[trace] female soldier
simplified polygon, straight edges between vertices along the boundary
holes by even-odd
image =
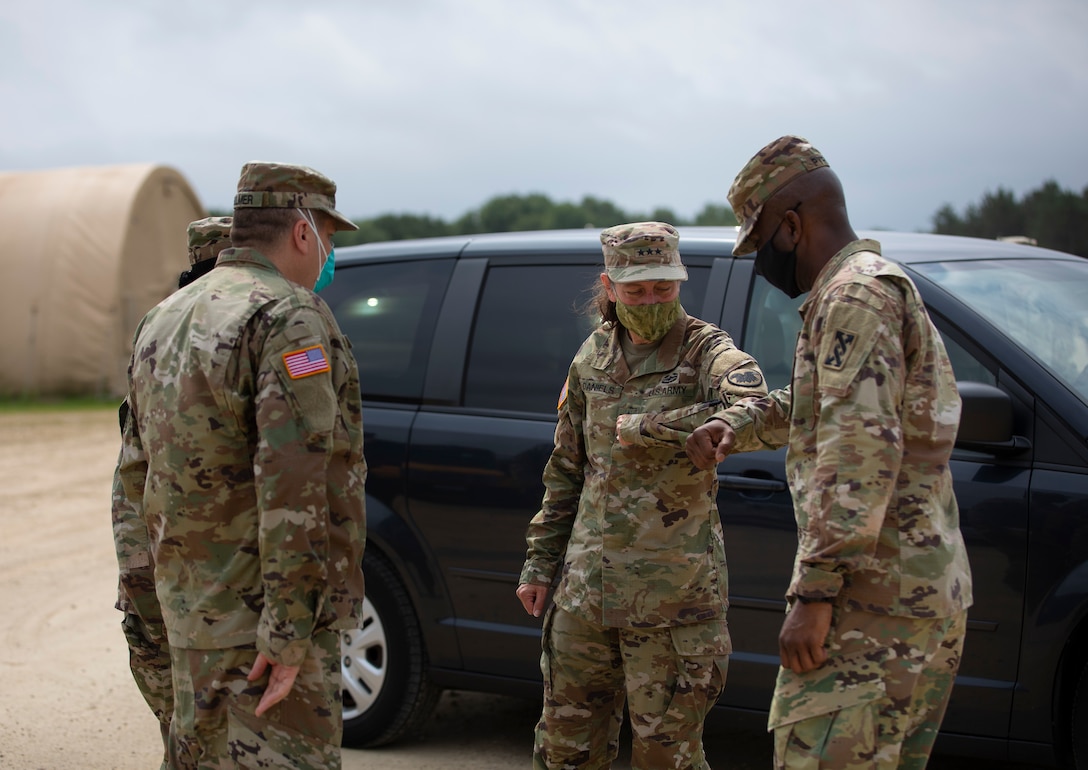
[[[552,581],[559,576],[553,604],[544,621],[542,667],[545,688],[543,711],[536,730],[534,766],[538,768],[607,768],[616,756],[624,702],[630,713],[633,767],[707,767],[702,747],[703,721],[724,687],[730,643],[726,624],[727,574],[722,531],[716,505],[717,473],[696,468],[684,453],[685,438],[714,411],[745,397],[765,395],[764,379],[754,359],[735,347],[727,333],[686,313],[679,303],[680,282],[688,277],[679,253],[677,229],[662,222],[644,222],[611,227],[601,234],[605,267],[592,307],[602,322],[581,346],[570,367],[559,408],[554,448],[543,474],[546,489],[541,509],[528,525],[528,552],[517,593],[527,612],[540,616]]]

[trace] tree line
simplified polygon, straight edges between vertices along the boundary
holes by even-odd
[[[978,204],[968,205],[962,215],[958,214],[946,203],[933,217],[934,233],[971,236],[985,238],[1026,237],[1040,246],[1088,257],[1088,186],[1079,194],[1061,188],[1055,180],[1048,180],[1040,187],[1026,193],[1019,201],[1011,191],[1001,188],[992,193],[986,193]]]
[[[611,202],[587,195],[579,202],[556,202],[540,192],[523,195],[510,194],[493,197],[481,206],[452,221],[426,215],[386,213],[370,219],[354,220],[359,227],[358,231],[336,233],[336,246],[424,237],[478,233],[577,228],[601,229],[626,222],[655,220],[668,222],[678,226],[695,225],[733,226],[738,222],[729,206],[709,203],[692,219],[685,219],[669,208],[660,206],[649,212],[625,211]],[[969,204],[961,215],[947,203],[933,215],[931,232],[984,238],[1023,237],[1041,246],[1088,257],[1088,186],[1080,194],[1060,188],[1055,180],[1049,180],[1019,199],[1010,191],[1002,188],[986,193],[978,203]],[[224,215],[230,211],[210,213]]]
[[[556,202],[540,192],[524,195],[509,194],[493,197],[478,209],[471,210],[452,222],[429,216],[413,214],[384,214],[371,219],[354,221],[360,227],[356,232],[338,232],[335,243],[339,246],[409,238],[493,232],[586,228],[602,229],[619,224],[636,221],[662,221],[677,225],[714,225],[733,226],[738,222],[729,206],[708,204],[691,220],[684,219],[667,207],[659,207],[647,213],[625,211],[612,203],[592,196],[584,196],[580,202]]]

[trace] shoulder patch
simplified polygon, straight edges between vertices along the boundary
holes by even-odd
[[[844,396],[850,391],[877,345],[878,340],[885,338],[887,333],[883,316],[869,305],[847,301],[832,302],[828,314],[823,318],[822,331],[814,340],[816,372],[819,378],[819,388],[835,395]]]
[[[565,380],[557,403],[557,411],[561,410],[567,398],[568,392],[569,379]]]
[[[830,349],[823,362],[823,367],[833,370],[841,371],[849,360],[850,354],[858,337],[857,333],[840,328],[832,331],[832,342]]]
[[[746,370],[736,370],[728,373],[726,378],[729,383],[738,387],[753,388],[763,385],[763,378],[758,371]]]
[[[288,374],[292,380],[330,371],[331,368],[323,346],[319,344],[309,347],[284,353],[283,358]]]

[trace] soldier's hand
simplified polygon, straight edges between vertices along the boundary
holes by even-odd
[[[685,445],[685,450],[689,458],[697,468],[706,470],[713,468],[730,454],[735,443],[735,433],[727,423],[721,420],[711,420],[695,429],[687,439]]]
[[[797,674],[801,674],[816,669],[827,660],[827,652],[824,645],[831,626],[833,606],[830,602],[817,602],[803,603],[798,601],[793,605],[784,622],[779,635],[780,657],[781,665]]]
[[[273,662],[262,653],[258,653],[253,668],[247,676],[247,681],[252,682],[258,680],[265,674],[266,670],[270,668],[269,681],[255,711],[255,716],[261,716],[269,709],[284,699],[289,693],[300,670],[300,666],[287,666]]]
[[[543,611],[548,590],[548,586],[537,584],[523,583],[518,586],[516,593],[527,613],[535,617],[540,617]]]

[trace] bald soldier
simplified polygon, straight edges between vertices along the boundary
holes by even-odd
[[[363,588],[361,560],[365,536],[361,407],[357,369],[350,348],[327,305],[312,291],[331,259],[333,233],[355,226],[335,209],[335,183],[304,166],[257,162],[242,167],[231,230],[233,247],[220,253],[215,270],[152,308],[137,329],[129,374],[130,419],[126,422],[119,472],[123,487],[122,504],[136,507],[147,528],[155,588],[170,647],[175,707],[168,740],[171,767],[204,769],[245,766],[339,768],[342,721],[338,630],[359,623]]]
[[[169,730],[173,709],[170,657],[160,608],[156,596],[147,529],[137,510],[126,501],[118,467],[114,477],[112,516],[114,538],[119,570],[117,609],[124,613],[122,626],[129,652],[130,670],[145,701],[159,722],[164,746],[163,768],[168,767],[167,752]],[[209,217],[189,223],[187,230],[190,269],[179,275],[179,289],[213,268],[219,252],[230,246],[231,217]],[[127,399],[118,410],[122,435],[129,411]]]
[[[687,278],[677,230],[665,222],[642,222],[615,226],[600,233],[605,266],[588,313],[599,323],[574,357],[560,403],[554,447],[543,473],[545,492],[541,508],[528,525],[526,557],[517,594],[527,612],[539,617],[553,579],[560,579],[543,624],[544,703],[535,736],[534,768],[608,768],[616,756],[625,703],[632,732],[631,766],[638,768],[707,768],[702,739],[704,720],[724,687],[731,647],[726,621],[728,579],[722,528],[716,505],[717,474],[693,468],[683,449],[686,437],[711,414],[741,398],[767,393],[760,369],[723,330],[688,315],[679,302],[680,283]]]
[[[878,241],[858,239],[848,220],[843,188],[822,154],[802,137],[782,136],[759,151],[737,175],[728,196],[741,224],[734,254],[756,251],[755,270],[791,298],[806,292],[791,385],[759,399],[746,400],[717,414],[688,439],[688,452],[698,467],[712,468],[731,452],[787,446],[787,479],[793,498],[799,541],[787,597],[789,608],[779,636],[781,665],[770,710],[776,768],[924,768],[942,720],[959,664],[973,587],[948,465],[959,423],[960,401],[950,360],[913,282],[898,266],[882,257]]]

